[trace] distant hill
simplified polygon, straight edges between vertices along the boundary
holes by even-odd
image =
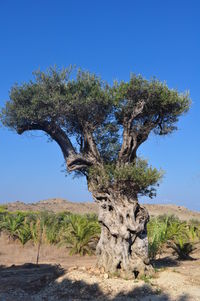
[[[6,203],[7,207],[9,211],[18,211],[16,210],[25,211],[41,211],[46,210],[50,212],[54,212],[69,211],[69,212],[82,214],[89,213],[98,213],[98,205],[93,202],[71,202],[67,200],[56,198],[52,198],[54,199],[49,199],[40,201],[35,203],[25,203],[18,201],[10,203]],[[150,213],[150,216],[155,216],[165,214],[169,214],[169,215],[173,214],[177,216],[183,220],[196,219],[200,220],[200,212],[192,211],[184,207],[170,204],[146,204],[144,205]]]

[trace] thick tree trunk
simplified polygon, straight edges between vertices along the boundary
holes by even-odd
[[[104,267],[105,271],[111,274],[117,274],[124,278],[135,278],[152,273],[152,268],[149,263],[148,254],[147,223],[149,219],[149,215],[146,209],[138,203],[137,199],[128,199],[126,196],[114,193],[109,193],[93,194],[94,198],[99,205],[99,214],[98,218],[101,225],[101,235],[97,247],[98,263],[99,267]]]

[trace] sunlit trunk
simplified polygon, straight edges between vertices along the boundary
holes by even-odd
[[[99,267],[104,267],[105,270],[111,274],[117,274],[125,278],[136,278],[144,275],[148,275],[152,270],[151,264],[149,266],[148,252],[147,223],[149,219],[149,215],[146,209],[138,203],[137,199],[130,199],[123,195],[117,193],[113,191],[112,193],[107,193],[93,194],[94,198],[99,205],[99,214],[98,218],[101,225],[101,234],[96,253],[98,257],[98,263]]]

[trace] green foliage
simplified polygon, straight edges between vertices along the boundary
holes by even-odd
[[[30,225],[28,223],[24,222],[16,231],[16,236],[20,242],[21,242],[23,246],[24,245],[32,238],[31,233]]]
[[[108,164],[103,167],[91,167],[89,170],[89,179],[94,180],[96,176],[99,179],[96,183],[96,188],[99,190],[103,190],[113,186],[117,190],[119,190],[126,194],[133,192],[136,194],[147,195],[152,198],[155,194],[155,187],[160,179],[162,178],[163,174],[162,170],[158,171],[157,169],[152,167],[148,165],[147,161],[137,158],[136,162],[127,165],[121,166],[114,164]]]
[[[45,239],[47,243],[51,244],[55,244],[59,242],[60,239],[59,234],[60,229],[62,224],[62,220],[63,220],[60,216],[53,214],[49,214],[44,226]]]
[[[12,239],[19,240],[23,246],[30,240],[34,242],[34,244],[39,246],[43,243],[48,244],[54,244],[58,246],[63,245],[70,249],[70,254],[78,254],[82,255],[94,253],[100,234],[100,227],[96,214],[90,214],[80,215],[67,212],[62,212],[57,214],[45,212],[10,212],[6,211],[0,215],[0,230],[6,232]],[[196,220],[192,220],[188,222],[180,221],[177,217],[173,216],[162,215],[151,219],[147,226],[148,228],[149,252],[149,256],[152,260],[158,255],[162,253],[165,248],[171,248],[178,257],[180,259],[191,259],[190,255],[195,249],[195,244],[200,242],[200,222]]]
[[[3,212],[7,212],[7,205],[0,205],[0,214],[5,213]]]
[[[88,221],[97,223],[98,219],[98,217],[96,213],[87,213],[83,215]]]
[[[153,130],[155,134],[164,135],[170,133],[176,129],[175,123],[177,122],[179,116],[184,113],[188,111],[191,101],[187,92],[185,94],[181,94],[176,90],[167,88],[167,85],[154,78],[150,80],[146,80],[140,75],[138,76],[133,74],[129,82],[115,83],[115,87],[116,99],[117,103],[116,105],[118,109],[117,114],[117,119],[120,124],[123,124],[123,121],[127,118],[129,118],[132,113],[133,108],[142,100],[146,103],[145,104],[143,112],[137,116],[134,120],[133,126],[140,127],[148,123],[154,123]]]
[[[30,228],[32,240],[35,245],[37,245],[39,242],[42,230],[41,227],[40,219],[35,219],[31,221],[30,224]]]
[[[148,230],[149,248],[149,256],[151,259],[155,258],[158,253],[160,252],[161,248],[161,247],[166,241],[166,234],[167,224],[166,222],[162,222],[158,219],[156,218],[152,218],[148,224]]]
[[[148,254],[150,259],[155,259],[158,253],[159,253],[161,242],[160,244],[159,237],[155,236],[154,235],[151,239],[150,241],[149,239],[148,250]]]
[[[56,125],[62,127],[69,134],[75,134],[78,140],[83,131],[83,123],[87,122],[90,127],[96,127],[104,121],[110,109],[110,96],[108,86],[99,78],[93,74],[79,70],[77,72],[75,79],[72,75],[72,67],[64,68],[60,70],[56,67],[51,67],[45,72],[37,71],[33,73],[34,77],[34,81],[22,84],[21,86],[17,85],[13,86],[10,93],[10,101],[6,103],[6,107],[2,111],[2,120],[3,124],[14,129],[19,132],[25,126],[47,122],[52,123],[56,122]]]
[[[109,164],[114,163],[117,161],[117,157],[121,147],[120,138],[120,132],[119,134],[120,127],[115,120],[115,117],[111,115],[94,131],[94,136],[95,142],[99,151],[99,152],[105,163],[105,164]]]
[[[157,254],[161,253],[163,247],[171,236],[169,234],[169,226],[172,222],[178,220],[174,216],[170,216],[164,215],[156,218],[152,218],[148,224],[148,228],[149,248],[149,255],[151,259],[155,258]]]
[[[35,244],[38,244],[40,240],[41,240],[46,243],[53,244],[57,243],[59,240],[59,228],[61,224],[59,215],[57,215],[43,211],[32,217],[30,221],[30,226],[32,238]]]
[[[155,186],[162,176],[162,172],[148,166],[147,162],[137,158],[136,152],[138,148],[148,137],[151,132],[160,135],[165,135],[174,131],[179,117],[189,109],[191,103],[188,93],[182,94],[175,90],[168,88],[166,84],[156,79],[147,80],[140,76],[132,75],[128,82],[115,83],[111,86],[94,74],[80,70],[76,70],[70,66],[69,68],[58,69],[57,67],[51,67],[45,72],[37,71],[33,73],[34,79],[21,85],[14,85],[10,91],[10,99],[0,113],[0,120],[4,126],[11,128],[20,134],[28,130],[42,130],[59,144],[66,158],[69,154],[68,150],[70,143],[69,138],[73,143],[72,150],[80,156],[79,160],[75,160],[78,166],[70,167],[78,175],[85,175],[88,179],[88,172],[90,181],[97,182],[96,171],[100,182],[95,186],[103,191],[111,186],[130,196],[131,192],[135,196],[139,194],[153,197],[155,193]],[[127,145],[123,148],[123,141],[127,139]],[[78,161],[83,158],[84,164]],[[126,138],[121,139],[124,133]],[[120,160],[120,155],[125,158]]]
[[[43,243],[51,244],[64,245],[70,249],[71,254],[82,254],[80,255],[91,254],[94,252],[100,233],[100,228],[96,214],[91,214],[79,215],[66,212],[57,213],[57,214],[45,212],[36,213],[30,212],[19,212],[15,213],[5,212],[0,219],[0,229],[6,232],[11,237],[20,241],[24,246],[31,239],[34,243],[34,244],[39,246]]]
[[[189,228],[190,236],[191,236],[193,240],[197,240],[200,239],[200,221],[195,219],[191,219],[189,222]]]
[[[91,255],[93,252],[92,245],[96,244],[98,240],[100,233],[100,227],[97,221],[88,218],[83,216],[77,215],[73,214],[75,215],[71,215],[69,219],[69,223],[63,234],[61,240],[61,244],[66,246],[71,249],[70,250],[70,255],[77,254],[83,255],[87,254]]]
[[[11,238],[15,239],[18,237],[17,232],[22,225],[23,225],[24,219],[24,215],[23,213],[19,213],[17,214],[4,214],[2,218],[0,228],[6,232],[8,233]]]
[[[159,124],[155,124],[154,130],[156,134],[166,134],[175,129],[174,124],[179,116],[188,110],[191,102],[188,93],[180,94],[177,90],[169,89],[166,84],[155,79],[147,80],[140,76],[132,75],[129,82],[116,83],[111,87],[97,76],[88,72],[84,72],[79,69],[73,77],[73,67],[68,68],[59,69],[56,67],[50,67],[46,72],[38,71],[33,73],[35,79],[21,85],[14,85],[11,90],[10,95],[10,101],[6,102],[6,106],[2,111],[1,117],[3,124],[20,132],[20,127],[30,124],[47,121],[53,121],[65,128],[70,133],[79,135],[83,130],[83,123],[87,123],[89,127],[97,129],[101,126],[105,133],[112,133],[117,131],[116,127],[118,123],[122,125],[125,118],[129,117],[137,103],[142,100],[145,101],[144,111],[134,121],[139,127],[143,123],[152,122],[159,117],[160,121]]]
[[[155,258],[157,254],[161,253],[163,248],[166,247],[171,248],[177,254],[179,259],[183,260],[184,259],[191,259],[190,255],[195,249],[194,244],[199,241],[198,236],[194,233],[194,229],[191,226],[191,224],[184,221],[180,221],[177,217],[171,216],[162,216],[155,218],[151,219],[148,225],[149,250],[149,255],[151,259]],[[198,232],[198,230],[195,231]]]
[[[188,260],[193,258],[189,255],[197,248],[195,248],[193,243],[189,242],[185,242],[181,236],[180,238],[173,242],[170,242],[169,246],[171,247],[178,256],[178,259],[183,260]]]
[[[151,282],[152,276],[142,275],[142,277],[141,275],[139,279],[144,281],[146,284],[150,284],[151,286]]]

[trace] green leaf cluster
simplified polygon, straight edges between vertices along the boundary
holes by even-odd
[[[44,122],[53,123],[63,128],[68,134],[72,134],[78,137],[83,133],[83,126],[87,123],[89,127],[93,129],[102,124],[111,108],[110,101],[111,97],[109,92],[109,88],[100,78],[93,74],[79,70],[77,72],[76,78],[72,78],[72,71],[71,67],[59,70],[57,67],[51,67],[45,72],[37,71],[33,73],[34,80],[20,86],[16,84],[11,88],[10,95],[10,101],[7,102],[1,113],[1,118],[4,125],[19,131],[21,127],[33,124],[39,124]]]
[[[99,238],[100,234],[100,227],[97,221],[98,220],[88,219],[87,217],[73,214],[74,215],[70,215],[68,225],[63,233],[62,232],[61,239],[61,245],[65,245],[66,247],[70,248],[70,253],[71,255],[78,254],[82,255],[89,254],[89,255],[94,254],[95,248]]]
[[[113,188],[122,192],[129,195],[134,194],[147,195],[152,198],[155,194],[155,186],[157,186],[163,175],[163,170],[158,171],[157,169],[152,167],[148,165],[147,161],[137,158],[136,162],[127,165],[119,166],[116,164],[107,164],[102,167],[91,167],[89,170],[89,181],[91,180],[96,186],[96,190],[105,190],[109,188]]]
[[[100,226],[98,222],[96,214],[79,215],[67,212],[63,212],[55,214],[48,212],[22,212],[5,212],[0,215],[0,231],[4,231],[11,239],[20,241],[23,246],[29,241],[31,241],[36,245],[41,244],[53,244],[59,246],[63,245],[69,249],[71,254],[78,254],[83,255],[88,254],[90,255],[94,253],[100,234]]]
[[[149,247],[149,255],[151,259],[154,259],[157,255],[162,253],[164,248],[171,248],[178,256],[179,260],[189,259],[193,259],[189,256],[195,249],[195,244],[199,242],[200,237],[199,234],[200,224],[194,229],[191,222],[181,221],[177,217],[164,215],[165,216],[160,216],[156,218],[152,218],[148,224],[147,229],[148,229]]]
[[[92,153],[85,133],[89,133],[97,150],[94,155],[101,163],[101,168],[93,157],[92,166],[88,171],[88,166],[75,170],[77,174],[85,175],[91,181],[96,182],[96,187],[104,190],[111,186],[129,195],[133,193],[154,197],[156,182],[160,180],[162,172],[148,166],[145,160],[137,159],[137,149],[148,137],[150,133],[165,135],[173,132],[180,116],[188,111],[191,101],[188,93],[180,93],[174,89],[170,89],[167,85],[154,78],[147,80],[140,75],[132,75],[129,81],[115,82],[111,85],[102,80],[99,76],[71,67],[60,69],[55,66],[49,68],[46,72],[38,71],[33,73],[34,79],[21,85],[15,84],[10,91],[10,98],[0,113],[0,120],[4,126],[11,128],[20,134],[29,129],[42,130],[56,140],[56,130],[62,133],[64,137],[70,138],[74,149],[81,157],[88,159],[88,152]],[[135,148],[125,161],[123,166],[119,161],[119,155],[123,142],[123,134],[124,130],[134,142]],[[143,108],[136,114],[139,104]],[[62,142],[62,152],[65,147]]]
[[[20,241],[23,246],[29,241],[31,241],[38,246],[39,243],[60,246],[64,246],[70,250],[70,254],[79,254],[83,255],[88,254],[94,254],[98,240],[100,236],[100,227],[96,214],[92,214],[80,215],[67,212],[56,213],[44,212],[10,212],[8,211],[0,214],[0,231],[6,232],[10,238]],[[191,259],[190,255],[195,249],[195,245],[200,242],[200,222],[196,220],[192,220],[188,222],[179,220],[177,217],[173,216],[165,215],[151,218],[147,226],[148,230],[149,252],[150,259],[155,259],[157,255],[161,254],[168,248],[172,249],[177,255],[179,259]]]
[[[161,82],[155,78],[148,80],[144,79],[141,75],[132,74],[130,81],[128,82],[115,83],[114,89],[115,89],[117,111],[116,116],[119,123],[122,124],[126,118],[130,118],[134,108],[138,103],[142,101],[145,103],[144,108],[141,114],[134,118],[133,124],[136,128],[143,126],[148,123],[154,125],[152,129],[155,134],[164,135],[168,134],[172,132],[177,129],[176,124],[180,115],[187,112],[190,108],[191,102],[188,92],[183,93],[179,93],[178,90],[173,89],[169,89],[166,83]]]
[[[116,158],[121,144],[121,137],[125,120],[130,117],[137,104],[142,101],[145,103],[143,111],[133,120],[132,127],[139,128],[151,122],[154,133],[162,135],[172,132],[176,127],[175,125],[178,120],[179,116],[188,111],[191,103],[188,93],[181,94],[177,90],[169,89],[166,84],[154,78],[150,80],[146,80],[142,76],[132,75],[130,81],[117,83],[110,85],[94,74],[80,70],[76,70],[71,67],[60,69],[55,66],[49,68],[45,73],[39,70],[33,73],[34,79],[26,83],[20,85],[16,84],[10,89],[10,99],[1,111],[1,120],[4,125],[19,132],[25,126],[46,122],[58,125],[70,135],[75,136],[80,146],[83,135],[84,127],[89,128],[94,134],[102,156],[105,160],[112,160],[113,157]]]

